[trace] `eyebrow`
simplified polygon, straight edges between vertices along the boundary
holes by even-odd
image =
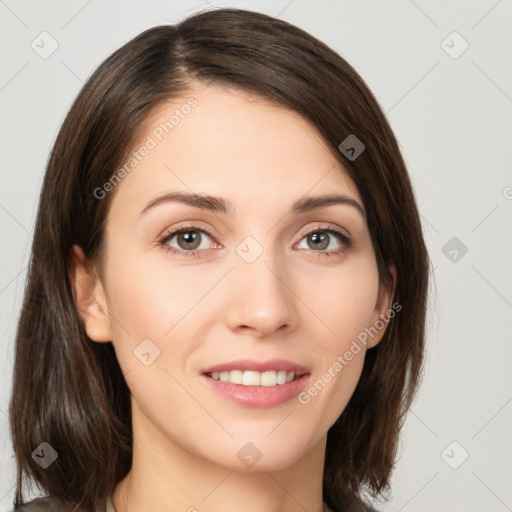
[[[177,202],[205,210],[227,214],[234,215],[235,209],[231,201],[224,198],[204,194],[180,192],[169,192],[161,195],[151,200],[140,213],[140,217],[144,216],[150,210],[162,204]],[[327,195],[304,197],[295,202],[286,214],[300,213],[335,204],[340,204],[354,207],[365,219],[366,215],[364,208],[354,198],[339,194],[330,194]]]

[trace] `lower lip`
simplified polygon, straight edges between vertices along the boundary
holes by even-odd
[[[290,400],[297,396],[305,386],[309,378],[309,374],[304,374],[292,381],[286,383],[273,386],[247,386],[216,380],[204,374],[201,375],[202,380],[214,390],[228,399],[238,404],[252,408],[269,408],[277,406]]]

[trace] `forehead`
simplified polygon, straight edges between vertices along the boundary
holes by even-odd
[[[313,125],[296,112],[244,91],[216,85],[191,89],[181,96],[158,105],[141,127],[128,157],[133,165],[116,190],[116,194],[136,203],[136,197],[151,196],[170,190],[205,193],[229,198],[233,204],[246,204],[257,196],[261,207],[271,208],[271,204],[285,206],[305,195],[338,192],[348,195],[361,202],[357,188],[340,162],[334,155]]]

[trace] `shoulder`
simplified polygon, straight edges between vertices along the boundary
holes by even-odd
[[[73,506],[65,503],[62,499],[58,499],[55,497],[41,497],[26,503],[18,505],[12,512],[71,512],[75,510]],[[107,498],[103,504],[97,510],[105,510],[108,512],[115,512],[115,509],[112,503],[111,498]]]
[[[17,507],[13,512],[18,512],[16,511],[25,512],[66,512],[70,509],[64,505],[53,498],[49,497],[45,497],[41,498],[38,498]]]
[[[347,504],[343,510],[343,511],[348,512],[380,512],[372,506],[365,502],[359,499],[354,499],[351,503]],[[341,510],[331,506],[330,510],[333,512],[341,512]]]

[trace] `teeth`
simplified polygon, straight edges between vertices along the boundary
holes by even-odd
[[[295,379],[295,373],[292,371],[287,372],[286,370],[258,372],[256,371],[251,371],[231,370],[233,371],[213,372],[209,375],[215,380],[248,386],[262,386],[267,387],[284,384]]]
[[[272,371],[267,371],[262,373],[261,374],[261,386],[273,386],[277,384],[275,383],[278,383],[276,375],[280,372]]]
[[[239,370],[234,370],[230,372],[225,372],[229,374],[228,381],[237,384],[242,384],[243,382],[243,372]]]
[[[242,384],[246,386],[259,386],[261,381],[261,375],[259,372],[253,371],[244,371],[243,373]]]

